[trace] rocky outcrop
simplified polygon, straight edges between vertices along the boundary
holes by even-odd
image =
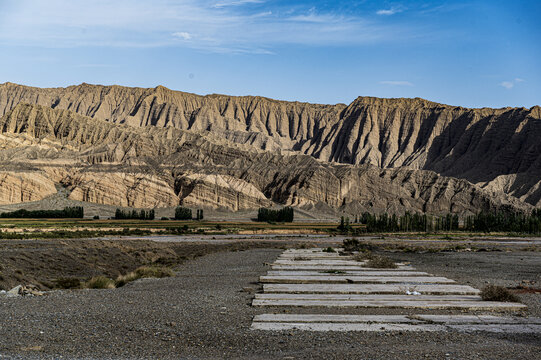
[[[227,175],[209,174],[189,174],[177,178],[176,185],[177,190],[182,200],[182,205],[191,206],[200,206],[214,208],[223,208],[235,211],[242,210],[251,209],[273,205],[272,201],[268,200],[262,192],[257,189],[254,185],[244,181]]]
[[[62,184],[68,188],[70,192],[69,199],[73,200],[126,207],[143,208],[157,208],[175,206],[179,204],[179,199],[176,195],[171,187],[165,182],[151,175],[136,173],[101,172],[83,171],[67,177],[62,180]]]
[[[0,204],[8,204],[41,200],[46,197],[55,194],[57,191],[53,182],[51,181],[40,172],[6,172],[2,171],[0,174]]]
[[[527,173],[519,173],[521,174],[501,175],[486,183],[481,187],[494,194],[503,193],[509,194],[522,201],[533,205],[537,207],[541,207],[541,182],[540,178]]]

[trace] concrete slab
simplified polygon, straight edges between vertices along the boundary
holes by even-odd
[[[408,291],[414,290],[419,292],[424,295],[435,295],[439,294],[452,295],[477,295],[480,291],[472,287],[466,285],[442,284],[422,284],[411,286],[400,284],[264,284],[263,288],[265,293],[323,293],[346,294],[404,294]]]
[[[292,323],[270,322],[253,322],[251,328],[253,330],[271,330],[275,331],[292,330],[315,331],[323,331],[321,332],[334,331],[344,332],[351,331],[368,331],[373,332],[396,331],[444,331],[446,327],[442,325],[410,324],[394,324],[372,323]]]
[[[285,275],[281,276],[260,276],[260,282],[265,283],[279,283],[284,284],[288,283],[297,284],[308,284],[312,283],[319,284],[328,283],[332,284],[349,283],[401,283],[406,285],[413,284],[446,284],[455,283],[455,281],[444,277],[428,276],[368,276],[338,275],[316,276],[304,276]]]
[[[363,270],[354,271],[350,270],[349,271],[329,270],[321,270],[317,271],[313,270],[312,271],[306,270],[271,270],[267,272],[267,276],[338,276],[343,276],[347,275],[358,276],[428,276],[429,274],[425,272],[402,270],[371,270],[367,271]]]
[[[275,293],[263,293],[261,294],[255,294],[255,299],[262,300],[275,300],[279,299],[288,300],[328,300],[341,301],[345,300],[366,301],[380,300],[383,301],[480,301],[482,300],[480,296],[472,295],[416,295],[382,294],[303,294]],[[422,320],[433,321],[427,318]],[[446,321],[437,321],[441,323]]]
[[[276,259],[273,265],[315,265],[319,265],[323,266],[332,265],[338,265],[359,266],[367,262],[360,262],[352,260],[333,260],[331,259],[327,260],[323,259],[305,260],[283,259]]]
[[[404,315],[352,315],[330,314],[263,314],[259,315],[256,315],[253,320],[255,322],[300,322],[305,323],[309,322],[346,323],[409,323],[413,324],[422,322],[420,320],[412,319]]]
[[[541,325],[541,318],[533,317],[514,317],[506,316],[484,315],[415,315],[410,317],[418,320],[436,323],[443,323],[449,325],[480,324],[534,324]]]
[[[326,253],[328,252],[323,252],[324,248],[311,248],[307,249],[287,249],[282,253],[287,253],[285,254],[292,253]],[[337,252],[343,251],[343,248],[334,248],[333,246],[333,249]],[[328,254],[332,254],[334,253],[330,253]]]
[[[285,300],[281,299],[271,300],[267,300],[253,299],[252,306],[276,306],[299,307],[334,307],[345,308],[349,307],[362,308],[377,308],[432,309],[477,310],[500,311],[515,311],[527,309],[525,305],[517,303],[511,303],[480,301],[424,301],[420,300],[414,301],[399,301],[393,300],[389,301],[377,300],[343,300],[339,301],[335,300]]]
[[[456,331],[463,332],[474,332],[479,331],[495,333],[532,333],[541,334],[541,325],[533,324],[469,324],[467,325],[447,325],[448,328]]]
[[[271,268],[274,270],[308,270],[315,271],[330,270],[353,271],[382,271],[382,269],[376,268],[367,268],[362,266],[359,262],[358,265],[350,266],[352,265],[313,265],[285,264],[271,264]],[[407,265],[403,265],[393,269],[388,270],[398,270],[411,271],[416,269],[411,266]]]
[[[281,254],[277,259],[286,260],[295,260],[295,259],[299,260],[303,259],[316,260],[352,260],[352,256],[341,256],[337,254],[314,253],[309,253],[305,254]]]

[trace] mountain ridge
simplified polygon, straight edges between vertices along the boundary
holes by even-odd
[[[14,182],[23,175],[43,179],[47,185],[40,185],[44,196],[49,196],[51,188],[60,185],[66,188],[71,200],[132,207],[167,207],[179,204],[227,209],[235,211],[276,204],[289,205],[311,209],[324,204],[330,208],[343,211],[401,212],[406,211],[473,213],[478,209],[513,209],[517,211],[529,211],[531,207],[498,191],[494,195],[464,180],[443,177],[431,171],[407,169],[380,169],[369,164],[355,165],[326,163],[304,154],[282,154],[260,150],[253,147],[179,129],[150,127],[138,128],[83,116],[64,110],[37,105],[19,104],[0,119],[0,163]]]
[[[283,157],[300,155],[308,156],[326,166],[350,165],[355,166],[368,165],[383,169],[400,169],[432,171],[442,176],[463,179],[496,194],[505,193],[534,206],[541,206],[541,117],[541,109],[538,105],[530,108],[471,109],[437,103],[422,99],[359,97],[350,104],[326,105],[284,101],[252,96],[239,97],[214,94],[204,96],[170,90],[162,86],[154,88],[133,88],[84,84],[61,88],[42,89],[8,83],[0,85],[0,118],[5,117],[19,105],[24,103],[54,110],[57,117],[64,110],[68,119],[75,114],[85,117],[84,123],[95,120],[114,125],[112,132],[126,126],[124,136],[134,129],[136,141],[142,153],[151,154],[157,143],[172,154],[171,136],[179,136],[184,147],[189,143],[202,142],[209,148],[214,144],[236,149],[243,153],[276,153]],[[115,154],[104,150],[98,156],[97,147],[90,150],[95,161],[123,161],[126,151],[120,150]],[[135,129],[146,129],[143,137]],[[203,176],[192,176],[191,179],[209,179]],[[17,117],[17,121],[23,123],[24,119]],[[117,143],[108,146],[118,148]],[[168,143],[161,136],[169,138]]]

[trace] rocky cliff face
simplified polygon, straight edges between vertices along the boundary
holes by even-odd
[[[74,199],[94,202],[142,207],[171,206],[179,202],[235,210],[258,207],[271,202],[307,207],[324,205],[334,208],[351,208],[394,211],[465,212],[500,206],[527,208],[526,203],[540,206],[541,160],[541,111],[539,107],[528,109],[468,109],[443,105],[420,99],[395,99],[359,98],[349,105],[319,105],[277,101],[260,97],[202,96],[168,90],[162,87],[148,89],[83,85],[53,89],[32,88],[8,83],[0,86],[0,158],[5,164],[21,166],[23,160],[38,163],[42,158],[57,163],[77,165],[81,173],[55,179],[69,188]],[[142,189],[156,189],[140,200],[126,195],[135,184],[117,187],[135,171],[148,181]],[[104,176],[97,176],[96,167],[101,172],[106,163],[109,168]]]
[[[0,204],[7,204],[23,202],[38,201],[57,192],[55,184],[40,172],[4,172],[3,170],[0,174]]]

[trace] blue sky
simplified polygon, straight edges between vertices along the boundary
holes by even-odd
[[[349,103],[358,96],[399,97],[420,97],[439,102],[469,107],[533,106],[541,104],[541,1],[339,1],[225,0],[0,0],[0,82],[12,82],[43,87],[65,86],[85,82],[89,83],[149,87],[160,85],[173,89],[201,94],[260,95],[278,99],[328,103]]]

